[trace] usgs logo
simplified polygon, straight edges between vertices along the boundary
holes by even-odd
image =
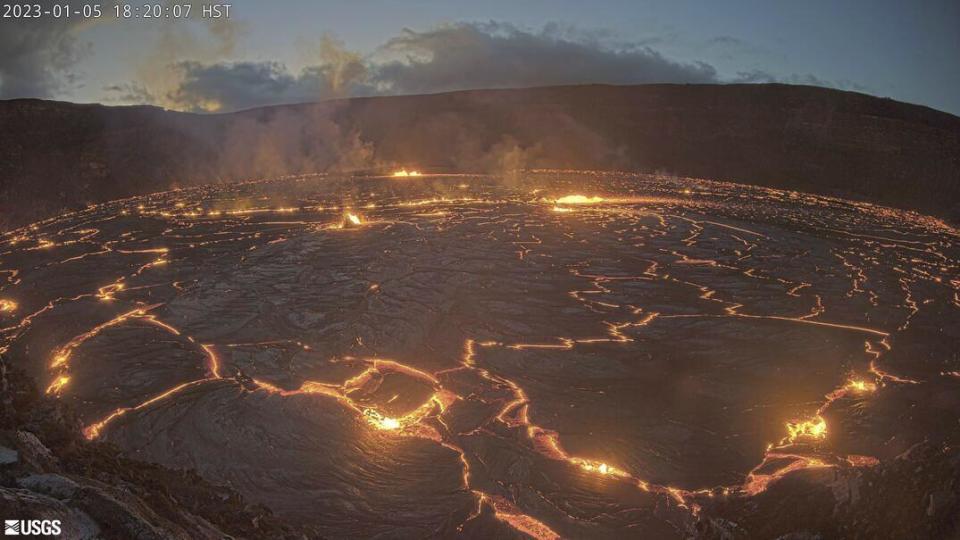
[[[61,534],[61,524],[60,520],[5,520],[4,534],[9,536],[30,535],[38,535],[55,536]]]

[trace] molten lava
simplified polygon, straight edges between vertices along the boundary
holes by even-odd
[[[341,222],[336,228],[344,229],[347,228],[353,228],[361,226],[364,224],[364,220],[360,215],[350,211],[344,212],[343,218]]]
[[[588,472],[611,476],[624,477],[629,477],[628,473],[602,462],[580,458],[569,458],[569,461],[577,465],[582,469]]]
[[[366,409],[363,414],[366,421],[371,425],[382,430],[391,430],[389,431],[400,429],[402,425],[400,420],[395,418],[385,416],[373,409]]]
[[[877,390],[877,386],[875,383],[856,379],[850,379],[844,387],[847,390],[857,393],[869,393]]]
[[[808,420],[793,422],[788,422],[786,425],[788,432],[787,440],[791,443],[795,442],[801,439],[820,440],[825,439],[827,432],[827,425],[825,419],[818,415],[813,418]]]
[[[62,390],[71,379],[67,376],[62,376],[62,375],[55,378],[53,382],[47,387],[46,393],[56,395],[60,394]]]
[[[555,202],[558,204],[595,204],[603,202],[604,198],[597,196],[593,196],[589,197],[577,194],[578,195],[569,195],[558,198]]]
[[[182,410],[219,415],[240,406],[272,408],[293,395],[287,413],[312,402],[345,410],[378,444],[367,445],[377,452],[430,451],[462,468],[462,495],[475,497],[477,508],[443,518],[476,537],[491,517],[534,538],[628,536],[618,516],[634,515],[637,500],[675,509],[678,528],[695,517],[706,496],[752,496],[800,469],[875,466],[874,456],[838,454],[832,445],[871,427],[845,421],[844,414],[875,399],[897,404],[896,385],[957,384],[960,372],[952,363],[931,374],[910,365],[912,380],[884,360],[899,326],[947,325],[960,305],[951,236],[928,231],[918,217],[861,208],[850,223],[848,207],[813,198],[802,207],[780,205],[778,192],[698,183],[696,192],[671,184],[635,189],[636,178],[575,188],[588,194],[545,199],[537,190],[502,191],[480,179],[439,191],[432,181],[390,184],[364,179],[371,191],[324,193],[278,204],[255,184],[199,192],[196,198],[161,194],[67,215],[10,239],[0,256],[0,352],[46,369],[47,394],[86,409],[84,436],[123,445],[142,432],[159,442],[141,450],[157,461],[188,459],[209,444],[201,423],[174,426],[158,420]],[[366,472],[344,466],[349,490],[323,492],[348,501],[338,523],[362,523]],[[143,325],[164,330],[170,350],[206,363],[183,372],[141,344]],[[762,403],[752,394],[762,381],[791,382],[782,372],[816,374],[786,402]],[[769,441],[742,428],[741,413],[781,429],[759,463],[729,456],[758,454]],[[112,364],[143,373],[99,387],[99,374]],[[280,445],[258,448],[251,437],[250,460],[284,451]],[[590,455],[605,461],[574,455],[601,439],[617,443]],[[868,221],[872,230],[903,230],[883,240],[856,232]],[[728,399],[732,405],[710,409],[710,425],[690,413]],[[680,432],[697,433],[695,453],[676,443]],[[96,393],[115,387],[123,390],[107,409]],[[245,437],[228,421],[209,436]],[[720,381],[731,390],[712,403],[711,381]],[[817,354],[821,336],[836,346],[837,356]],[[116,235],[118,213],[140,222]],[[365,228],[337,235],[335,230],[383,224],[380,236]],[[749,385],[728,374],[733,367],[751,375]],[[253,461],[236,466],[266,478]],[[595,497],[603,517],[581,502]],[[257,494],[264,487],[241,481],[241,488]],[[395,353],[403,362],[363,356]],[[583,206],[601,203],[617,205],[601,212]],[[392,445],[404,437],[422,439],[413,445]],[[564,193],[573,184],[560,184],[547,192]],[[795,226],[786,244],[776,236]],[[404,168],[391,176],[420,176]],[[234,262],[257,272],[234,272]],[[799,250],[801,240],[821,249]],[[545,219],[549,208],[565,217]],[[275,417],[262,416],[265,431]]]

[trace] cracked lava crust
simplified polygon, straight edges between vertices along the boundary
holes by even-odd
[[[471,537],[674,537],[687,532],[710,498],[757,496],[784,476],[803,469],[873,467],[923,440],[957,443],[960,373],[957,351],[960,278],[956,230],[930,217],[850,201],[709,181],[581,171],[543,171],[507,178],[471,175],[400,174],[382,177],[312,176],[174,191],[102,204],[7,233],[0,244],[0,348],[52,395],[73,405],[85,422],[85,436],[113,443],[132,457],[195,470],[211,482],[228,484],[288,520],[316,525],[329,537],[461,535]]]

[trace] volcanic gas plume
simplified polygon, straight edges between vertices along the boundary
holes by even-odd
[[[383,177],[312,176],[180,190],[97,205],[5,234],[0,245],[0,349],[52,396],[77,408],[89,439],[111,442],[134,458],[195,470],[214,483],[227,484],[286,519],[315,526],[331,538],[447,536],[451,537],[686,537],[716,500],[757,497],[797,471],[866,469],[893,459],[919,441],[958,442],[960,362],[956,354],[960,301],[957,232],[943,223],[917,214],[831,198],[700,180],[570,171],[530,173],[507,185],[490,176],[428,174],[405,170]]]

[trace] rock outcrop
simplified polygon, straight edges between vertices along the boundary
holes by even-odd
[[[192,472],[172,470],[122,457],[113,447],[84,440],[70,410],[58,402],[41,397],[25,375],[7,365],[0,356],[0,364],[4,364],[0,421],[0,515],[7,519],[61,520],[62,539],[139,539],[144,540],[250,538],[318,538],[314,532],[285,525],[263,507],[249,504],[229,488],[211,485]]]

